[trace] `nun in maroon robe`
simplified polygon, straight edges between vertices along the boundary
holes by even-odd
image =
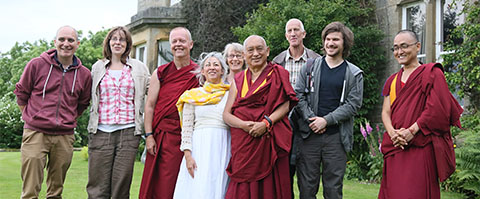
[[[158,95],[157,101],[155,106],[152,126],[153,130],[153,134],[156,144],[156,156],[147,153],[143,175],[140,189],[139,198],[144,199],[148,199],[153,198],[157,199],[164,198],[168,199],[172,198],[181,161],[183,157],[183,153],[180,149],[181,137],[181,131],[179,115],[176,105],[179,97],[185,91],[199,86],[198,80],[193,72],[197,66],[193,61],[190,61],[190,65],[177,69],[173,61],[170,63],[160,66],[157,73],[161,86]]]
[[[395,147],[389,134],[385,131],[380,149],[384,155],[383,176],[379,195],[380,199],[440,198],[439,180],[444,182],[455,170],[455,156],[450,129],[450,125],[460,127],[459,119],[463,110],[450,92],[443,73],[443,67],[439,63],[422,64],[412,72],[405,83],[401,82],[401,77],[403,73],[403,68],[397,73],[388,78],[383,89],[383,96],[390,96],[391,108],[391,123],[395,129],[409,128],[416,122],[419,130],[402,150],[400,146]]]

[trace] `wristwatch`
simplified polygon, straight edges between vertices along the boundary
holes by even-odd
[[[145,134],[145,138],[149,137],[150,136],[154,134],[152,132],[148,132],[146,133]]]

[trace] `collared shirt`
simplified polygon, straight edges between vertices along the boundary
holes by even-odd
[[[293,88],[295,88],[295,86],[298,74],[300,73],[301,68],[305,65],[307,61],[307,56],[305,48],[304,51],[302,55],[298,59],[294,59],[290,54],[288,49],[285,58],[285,68],[289,73],[289,80]]]
[[[101,81],[99,89],[100,93],[99,98],[99,107],[98,111],[99,115],[99,124],[125,124],[134,123],[135,116],[134,95],[134,84],[133,79],[131,75],[131,68],[128,66],[124,66],[121,75],[119,79],[114,76],[110,70],[107,70],[105,75]]]

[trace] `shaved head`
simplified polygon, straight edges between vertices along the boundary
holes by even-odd
[[[55,38],[56,40],[58,37],[59,32],[63,29],[66,28],[73,30],[75,33],[76,39],[78,42],[78,33],[76,29],[68,25],[66,25],[61,27],[57,30]]]
[[[395,35],[403,34],[407,34],[417,42],[419,41],[418,38],[417,34],[414,32],[410,30],[401,30]]]
[[[265,39],[262,37],[258,35],[252,35],[248,37],[244,40],[243,46],[245,47],[246,45],[249,41],[250,40],[253,38],[257,38],[261,39],[265,47],[266,45],[267,47]]]
[[[173,37],[172,36],[172,34],[173,32],[182,30],[186,32],[187,35],[189,40],[192,41],[192,37],[190,32],[187,28],[183,27],[176,27],[174,28],[170,31],[169,38]]]

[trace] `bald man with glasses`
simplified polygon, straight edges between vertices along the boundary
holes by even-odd
[[[445,181],[455,170],[455,156],[450,129],[450,125],[460,127],[460,116],[463,110],[450,92],[443,73],[444,69],[440,63],[421,64],[417,58],[421,45],[415,33],[409,30],[401,30],[395,37],[392,50],[395,58],[403,67],[399,71],[388,78],[383,89],[384,101],[382,111],[382,120],[386,129],[383,138],[381,151],[384,155],[383,177],[378,198],[383,199],[420,198],[429,198],[440,199],[439,181]]]

